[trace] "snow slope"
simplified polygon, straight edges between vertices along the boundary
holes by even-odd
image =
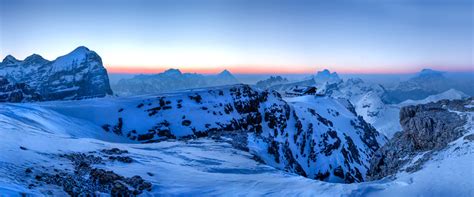
[[[474,170],[474,143],[462,137],[450,144],[450,147],[434,156],[433,159],[424,164],[422,169],[413,173],[399,173],[394,183],[400,183],[373,193],[367,196],[473,196],[474,194]],[[473,129],[469,134],[473,134]]]
[[[399,104],[399,106],[406,106],[411,105],[424,104],[432,102],[437,102],[437,101],[446,99],[451,100],[467,98],[469,96],[462,92],[454,89],[450,89],[446,91],[439,94],[432,95],[427,97],[427,98],[420,100],[407,100]]]
[[[59,187],[42,183],[35,183],[34,174],[40,171],[55,171],[52,169],[71,169],[71,163],[56,155],[66,153],[95,151],[106,148],[120,148],[128,151],[134,162],[127,164],[114,162],[105,164],[97,164],[95,167],[114,171],[123,176],[139,175],[153,184],[152,191],[145,191],[142,195],[186,196],[191,195],[226,196],[373,196],[472,196],[474,189],[472,164],[473,160],[472,141],[461,139],[453,143],[452,148],[436,157],[437,159],[427,163],[423,169],[412,174],[401,174],[394,180],[383,180],[370,182],[349,184],[329,183],[305,178],[291,173],[287,173],[255,161],[249,153],[235,149],[227,143],[206,139],[199,139],[187,141],[171,141],[148,144],[138,144],[127,141],[114,141],[114,135],[105,133],[90,121],[65,116],[49,107],[54,106],[69,106],[71,102],[51,102],[44,104],[0,104],[0,171],[0,194],[7,196],[19,196],[25,193],[35,196],[56,195],[66,195]],[[90,103],[104,104],[106,99],[92,99]],[[33,175],[24,173],[27,168],[33,168]],[[27,188],[32,182],[36,187]],[[457,149],[460,145],[465,148]],[[95,138],[102,136],[101,140]]]

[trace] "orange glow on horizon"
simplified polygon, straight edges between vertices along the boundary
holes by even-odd
[[[205,68],[201,67],[197,68],[192,68],[182,67],[184,68],[169,66],[171,67],[166,67],[160,66],[154,67],[120,66],[106,66],[109,73],[137,74],[154,74],[163,72],[168,69],[173,68],[178,68],[181,72],[186,73],[214,74],[220,73],[225,69],[229,70],[232,74],[304,74],[311,73],[315,72],[315,68],[310,68],[298,66],[279,66],[277,65],[273,66],[251,65],[233,65],[235,66],[219,67]]]
[[[108,72],[116,74],[154,74],[161,73],[171,68],[176,68],[185,73],[213,74],[217,74],[221,72],[225,69],[229,70],[232,74],[314,74],[318,71],[325,69],[342,74],[410,74],[418,72],[425,67],[410,67],[410,69],[394,66],[390,69],[384,68],[361,68],[354,66],[349,68],[345,67],[344,68],[333,66],[319,66],[285,65],[231,65],[233,66],[213,67],[204,67],[194,68],[170,66],[158,66],[154,67],[144,66],[106,66]],[[474,67],[470,66],[454,69],[447,67],[433,66],[432,69],[441,71],[462,72],[474,72]],[[430,68],[429,66],[425,68]]]

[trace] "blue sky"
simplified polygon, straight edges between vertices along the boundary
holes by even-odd
[[[110,70],[132,72],[148,69],[152,71],[173,67],[196,72],[214,72],[226,68],[234,72],[249,73],[275,72],[290,73],[302,73],[324,68],[345,72],[371,73],[412,72],[427,67],[444,70],[473,70],[473,17],[473,1],[455,0],[447,1],[409,0],[321,1],[270,1],[222,0],[208,1],[186,0],[165,1],[85,0],[81,1],[21,0],[0,0],[0,59],[10,53],[21,60],[34,52],[48,59],[53,59],[83,45],[97,52],[102,56],[105,66]]]

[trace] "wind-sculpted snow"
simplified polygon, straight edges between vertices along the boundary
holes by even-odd
[[[170,139],[190,139],[202,137],[216,137],[233,138],[237,147],[252,152],[269,165],[315,179],[333,182],[359,182],[363,181],[370,157],[383,141],[383,137],[379,135],[377,131],[356,114],[349,102],[342,100],[335,100],[330,98],[300,97],[296,100],[284,101],[276,91],[257,91],[246,85],[236,85],[214,88],[210,88],[159,95],[154,97],[136,97],[132,99],[117,99],[111,104],[106,103],[102,105],[98,103],[92,106],[76,104],[77,110],[73,107],[63,108],[58,110],[77,117],[88,119],[101,126],[104,132],[111,133],[142,143],[150,143],[159,142]]]
[[[23,61],[17,60],[11,56],[7,56],[0,64],[0,75],[6,78],[13,83],[19,83],[28,85],[32,89],[42,96],[42,100],[51,100],[78,99],[94,97],[102,97],[112,94],[109,83],[107,72],[103,66],[101,58],[93,51],[91,51],[85,47],[79,47],[67,55],[59,57],[53,61],[46,60],[40,56],[35,54],[28,57]]]

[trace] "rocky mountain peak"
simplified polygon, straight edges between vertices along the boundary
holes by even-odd
[[[91,51],[90,49],[84,46],[80,46],[78,47],[71,52],[72,53],[87,53]]]
[[[230,71],[229,71],[226,69],[224,70],[217,75],[224,76],[233,76]]]
[[[73,69],[79,65],[89,60],[102,64],[100,57],[94,52],[90,50],[86,47],[80,46],[69,53],[63,56],[59,57],[54,61],[52,65],[52,69],[56,71]]]
[[[331,73],[328,69],[324,69],[323,71],[318,71],[314,79],[316,83],[321,84],[327,83],[329,84],[338,83],[342,81],[339,77],[337,73],[335,72]]]
[[[319,75],[327,75],[327,76],[331,74],[331,72],[327,69],[323,69],[325,70],[319,71],[316,73]]]
[[[26,58],[25,58],[24,62],[27,63],[46,63],[48,60],[45,59],[41,56],[37,54],[33,54],[31,55]]]
[[[17,60],[14,56],[10,55],[8,55],[3,59],[2,63],[7,64],[13,64],[19,62],[19,60]]]
[[[170,76],[178,76],[182,74],[182,73],[179,69],[175,69],[171,68],[172,69],[169,69],[162,73],[163,75]]]
[[[218,79],[216,80],[221,80],[222,82],[220,83],[233,84],[239,83],[238,81],[232,73],[226,69],[222,71],[222,72],[218,74],[216,78]]]
[[[415,76],[419,78],[436,77],[443,77],[444,73],[445,72],[439,71],[438,71],[430,69],[423,69]]]

